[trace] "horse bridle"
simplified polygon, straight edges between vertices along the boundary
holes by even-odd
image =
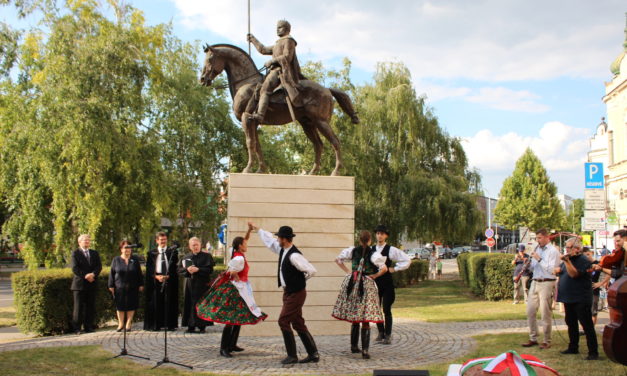
[[[235,81],[230,84],[226,84],[218,86],[214,86],[213,88],[217,90],[225,89],[229,88],[231,84],[236,85],[251,78],[256,76],[257,75],[269,69],[265,66],[259,69],[258,69],[252,74],[239,80]],[[210,71],[210,75],[214,73],[213,66]],[[211,80],[213,81],[217,75],[216,73]]]

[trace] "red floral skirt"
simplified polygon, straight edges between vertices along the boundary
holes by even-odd
[[[224,273],[216,280],[204,298],[202,298],[196,306],[198,318],[199,317],[207,321],[231,325],[254,325],[267,318],[265,312],[259,318],[253,314],[246,303],[240,295],[236,287],[230,282],[228,274]]]

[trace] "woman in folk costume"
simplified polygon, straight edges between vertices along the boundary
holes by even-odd
[[[371,235],[369,231],[361,231],[359,238],[360,245],[356,247],[350,247],[343,250],[336,259],[338,266],[348,274],[342,283],[340,291],[332,313],[333,318],[351,322],[351,353],[360,353],[358,345],[361,325],[362,358],[369,359],[370,323],[383,323],[383,316],[380,305],[375,279],[386,272],[385,257],[373,255],[373,251],[370,246],[371,240]],[[352,272],[343,264],[349,260],[352,264]]]
[[[220,350],[220,355],[227,357],[232,357],[231,352],[244,351],[237,344],[241,325],[254,325],[267,318],[266,314],[262,312],[255,302],[251,285],[248,279],[249,266],[246,260],[247,244],[252,229],[250,225],[245,237],[236,237],[232,243],[232,256],[229,262],[227,271],[215,280],[207,295],[197,304],[197,315],[204,320],[225,324],[222,335]]]

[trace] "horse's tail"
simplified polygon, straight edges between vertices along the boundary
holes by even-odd
[[[355,110],[352,102],[350,98],[344,91],[337,89],[333,88],[329,88],[329,89],[343,111],[348,115],[349,115],[353,124],[358,124],[360,121],[358,116]]]

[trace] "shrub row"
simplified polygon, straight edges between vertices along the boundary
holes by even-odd
[[[458,268],[461,279],[471,290],[473,294],[483,297],[488,300],[501,300],[511,298],[513,285],[512,276],[512,272],[513,268],[511,264],[514,255],[496,253],[492,254],[488,253],[463,253],[457,257]]]
[[[12,274],[12,284],[16,309],[17,324],[21,331],[35,333],[39,335],[50,335],[66,333],[71,331],[71,321],[73,305],[73,298],[70,289],[72,278],[71,268],[51,269],[18,272]],[[109,268],[105,266],[98,278],[98,284],[99,290],[97,294],[95,324],[99,326],[116,318],[114,301],[107,287]],[[179,303],[182,313],[184,277],[180,279]],[[135,317],[139,320],[143,319],[143,302],[135,313]],[[224,270],[224,266],[218,264],[214,269],[213,278]],[[140,302],[144,301],[144,296],[140,292]]]
[[[73,274],[69,268],[62,269],[50,269],[30,271],[24,271],[12,274],[12,282],[16,312],[17,324],[21,331],[35,333],[39,335],[51,335],[71,332],[71,320],[73,304],[73,298],[70,289]],[[99,326],[111,320],[116,320],[115,305],[107,287],[109,268],[104,267],[99,277],[99,289],[96,300],[96,311],[95,324]],[[428,262],[420,260],[413,260],[408,269],[393,274],[395,286],[403,287],[426,279],[428,270]],[[184,277],[179,280],[179,303],[182,313]],[[143,304],[142,303],[134,315],[137,320],[142,320],[144,316]],[[214,278],[226,268],[222,265],[217,265],[214,269]],[[144,296],[140,293],[140,302],[144,302]]]
[[[412,284],[417,283],[426,279],[428,274],[428,262],[423,260],[412,260],[409,268],[405,270],[392,274],[395,287],[405,287]]]

